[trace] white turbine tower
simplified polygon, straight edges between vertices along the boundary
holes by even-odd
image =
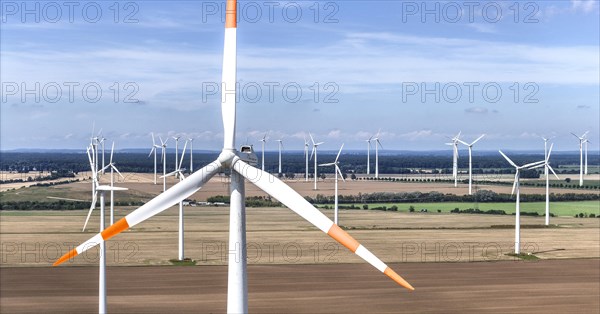
[[[105,144],[106,138],[102,136],[101,137],[99,140],[99,142],[102,146],[102,167],[103,170],[104,169],[105,165]],[[106,173],[102,170],[102,172],[101,172],[102,174]]]
[[[335,171],[335,186],[334,207],[334,223],[339,226],[338,219],[338,215],[339,211],[338,204],[338,174],[339,174],[341,178],[345,183],[345,180],[339,167],[339,162],[338,160],[344,146],[344,144],[343,143],[338,153],[334,162],[332,163],[321,164],[320,166],[335,166],[334,173]]]
[[[309,170],[309,157],[308,150],[309,144],[305,136],[304,137],[304,148],[305,166],[305,181],[308,182],[309,178],[308,172]]]
[[[167,158],[166,160],[167,145],[166,145],[169,139],[167,138],[164,142],[161,136],[159,139],[161,142],[161,161],[163,165],[163,177],[162,175],[163,181],[163,192],[166,191],[166,170]]]
[[[381,147],[383,150],[383,147],[380,142],[379,136],[380,132],[380,130],[379,130],[376,136],[372,140],[376,141],[375,142],[375,152],[376,156],[375,171],[375,178],[377,178],[379,177],[378,158],[378,147]]]
[[[117,168],[113,162],[114,145],[114,141],[113,140],[110,157],[109,164],[105,166],[102,170],[104,172],[109,166],[111,171],[110,176],[110,187],[114,187],[114,172],[116,171],[119,176],[123,179],[125,179],[124,178]],[[114,190],[110,190],[110,225],[114,224]]]
[[[179,226],[178,241],[178,252],[179,250],[178,258],[181,262],[185,259],[184,248],[184,221],[183,202],[183,198],[179,202],[179,223],[178,228]],[[185,168],[182,169],[181,166],[183,162],[184,157],[187,144],[186,140],[179,165],[180,166],[176,170],[170,173],[165,175],[165,177],[172,176],[179,176],[179,180],[181,181],[185,179],[184,174]]]
[[[268,132],[266,132],[262,139],[260,140],[261,142],[262,148],[261,169],[263,171],[265,171],[265,148],[266,140]]]
[[[278,160],[278,174],[281,174],[282,172],[282,156],[283,140],[281,139],[277,140],[275,140],[279,143],[278,146],[279,157]]]
[[[584,149],[584,174],[587,175],[588,175],[588,144],[591,142],[586,138],[584,141],[585,146]]]
[[[413,291],[412,286],[372,253],[287,185],[274,176],[255,167],[246,161],[257,160],[252,151],[239,152],[235,149],[236,105],[236,0],[228,0],[226,8],[225,39],[223,65],[222,112],[224,131],[224,143],[222,152],[217,159],[129,214],[111,226],[62,256],[53,265],[58,265],[167,209],[176,203],[190,196],[203,186],[211,177],[224,170],[231,170],[229,247],[227,313],[248,313],[246,234],[246,219],[244,201],[245,196],[244,179],[254,184],[323,232],[327,234],[399,284]]]
[[[485,134],[482,134],[481,136],[471,143],[470,144],[463,141],[457,138],[457,141],[467,146],[468,146],[469,156],[469,195],[472,195],[472,149],[473,145],[485,136]]]
[[[93,150],[98,148],[92,145],[87,151],[88,157],[93,175],[92,174],[93,179],[92,186],[93,194],[92,203],[84,224],[83,230],[84,232],[92,212],[96,205],[98,194],[100,191],[100,233],[105,229],[105,191],[123,190],[127,189],[111,186],[100,186],[97,179],[98,170],[97,159],[95,161],[90,154],[90,149],[92,150],[92,154],[94,154]],[[99,262],[99,295],[98,309],[99,313],[106,313],[107,304],[106,287],[106,253],[105,242],[100,243]]]
[[[172,138],[174,139],[176,144],[175,145],[175,156],[176,154],[175,163],[175,169],[179,169],[179,165],[178,163],[179,159],[178,154],[178,142],[181,137],[182,136],[173,136]],[[178,174],[175,176],[178,177]]]
[[[190,170],[189,168],[190,173],[193,173],[193,144],[194,138],[188,138],[188,140],[190,143]]]
[[[545,142],[545,159],[543,164],[536,166],[531,169],[542,167],[544,167],[544,170],[546,182],[546,192],[545,215],[545,225],[548,226],[550,220],[549,199],[549,171],[551,171],[558,180],[559,178],[551,166],[550,167],[549,161],[550,155],[553,147],[552,143],[548,152],[546,149],[547,145],[546,144],[549,139],[543,138]]]
[[[586,140],[586,135],[587,135],[589,131],[587,131],[581,136],[577,136],[576,134],[572,133],[570,133],[574,136],[578,138],[579,142],[580,162],[580,172],[579,185],[583,187],[583,175],[584,171],[583,158],[583,145]]]
[[[309,134],[312,144],[311,159],[312,159],[314,155],[314,190],[317,190],[317,178],[318,180],[317,174],[318,170],[317,169],[318,165],[317,160],[317,154],[318,146],[319,146],[325,143],[321,142],[315,143],[314,139],[311,134],[310,132]]]
[[[527,164],[522,166],[518,166],[501,151],[499,151],[500,153],[516,170],[514,182],[512,190],[512,194],[516,193],[516,210],[515,217],[516,215],[515,230],[515,254],[520,254],[520,171],[524,169],[530,169],[540,164],[545,162],[545,160]]]
[[[369,175],[370,173],[370,152],[371,142],[373,138],[373,136],[371,136],[368,140],[364,140],[367,142],[367,163],[366,174]]]
[[[162,147],[158,145],[157,145],[155,141],[155,138],[153,133],[151,133],[152,137],[152,142],[153,142],[151,150],[148,156],[149,158],[153,153],[154,155],[154,183],[156,186],[157,182],[157,151],[156,149]]]

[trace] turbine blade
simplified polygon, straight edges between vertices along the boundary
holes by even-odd
[[[153,145],[154,147],[156,145],[154,133],[153,135],[153,132],[151,132],[152,139]]]
[[[152,147],[152,148],[147,158],[149,158],[151,156],[155,149],[155,147]]]
[[[204,167],[169,189],[129,214],[101,232],[65,254],[52,265],[57,266],[71,258],[107,240],[129,228],[134,226],[146,220],[167,209],[193,194],[198,190],[212,177],[220,171],[221,167],[221,163],[217,160]]]
[[[339,158],[341,153],[344,146],[344,145],[343,143],[336,157],[335,162],[336,164]]]
[[[336,164],[335,166],[336,170],[339,174],[341,179],[345,182],[346,182],[340,169],[338,165]]]
[[[549,170],[550,170],[557,179],[560,179],[553,169],[548,163],[547,166]]]
[[[552,143],[549,149],[546,159],[546,163],[549,161],[550,155],[552,151],[553,147],[553,143]]]
[[[128,190],[128,188],[112,186],[101,185],[103,186],[98,186],[97,189],[99,191],[121,191]]]
[[[92,203],[89,210],[83,227],[82,232],[86,230],[85,229],[91,216],[92,212],[96,205],[97,199],[97,193],[94,193],[92,201]]]
[[[110,163],[112,164],[109,164],[118,174],[123,180],[124,178],[124,177],[120,172],[114,165],[115,164]]]
[[[315,143],[314,139],[309,131],[309,134],[311,141],[313,144],[314,146],[315,144]]]
[[[509,158],[501,151],[499,149],[499,152],[510,164],[516,168],[518,168],[518,166]]]
[[[585,138],[586,136],[589,132],[590,131],[586,131],[581,137],[581,138]]]
[[[518,179],[518,174],[519,170],[517,169],[515,176],[515,177],[512,189],[511,195],[515,195],[514,194],[516,187]]]
[[[185,142],[182,154],[180,160],[179,165],[180,169],[183,162],[187,146],[188,141],[185,141]]]
[[[459,142],[466,146],[471,146],[469,144],[459,139],[457,139],[457,142]]]
[[[224,136],[224,149],[235,149],[236,111],[236,88],[237,50],[236,46],[237,18],[237,1],[228,0],[226,6],[226,15],[223,60],[221,87],[222,92],[221,101],[222,116]]]
[[[270,174],[248,164],[238,159],[233,165],[233,169],[268,194],[275,198],[290,209],[331,237],[386,275],[400,285],[410,290],[415,290],[412,286],[362,245],[317,209],[291,188],[275,177]]]
[[[533,166],[537,166],[539,164],[545,163],[545,160],[541,160],[543,161],[539,161],[527,164],[520,167],[518,168],[528,168]]]
[[[114,150],[114,146],[115,142],[113,140],[112,144],[110,158],[109,164],[112,163],[113,156]]]
[[[475,143],[482,139],[485,135],[486,134],[482,134],[481,136],[476,139],[476,140],[472,142],[470,146],[474,145]]]

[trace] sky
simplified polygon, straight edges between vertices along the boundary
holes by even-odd
[[[563,1],[240,1],[238,8],[238,93],[237,144],[250,143],[258,147],[263,136],[268,132],[267,150],[277,150],[276,139],[283,139],[286,149],[302,149],[305,136],[310,132],[325,150],[336,150],[343,142],[348,149],[366,149],[366,140],[377,133],[385,150],[446,150],[447,137],[462,131],[462,139],[469,142],[486,133],[476,149],[544,150],[540,136],[554,137],[555,150],[568,151],[578,150],[578,141],[570,132],[581,134],[589,130],[590,150],[598,150],[600,141],[600,12],[598,0]],[[219,94],[224,30],[224,1],[65,1],[3,1],[0,5],[0,149],[38,148],[77,149],[87,146],[93,127],[119,148],[151,148],[151,132],[163,137],[179,135],[196,139],[194,149],[219,150],[223,144]]]

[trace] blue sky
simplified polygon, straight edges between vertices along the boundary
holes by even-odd
[[[430,1],[240,1],[238,32],[238,69],[239,91],[237,141],[256,143],[268,131],[272,140],[283,138],[289,149],[302,149],[304,133],[311,131],[327,150],[335,150],[342,143],[353,150],[365,147],[364,140],[381,129],[381,141],[386,149],[418,150],[447,149],[445,137],[462,131],[467,142],[486,132],[478,148],[483,150],[504,149],[543,149],[540,135],[555,136],[556,150],[576,150],[577,142],[570,132],[581,133],[590,129],[591,150],[599,149],[600,90],[599,11],[598,0],[521,2],[503,1],[434,2]],[[114,6],[114,2],[76,2],[71,11],[66,2],[20,2],[3,1],[1,9],[0,79],[2,83],[1,118],[1,149],[30,148],[82,148],[87,144],[93,121],[117,147],[137,148],[150,146],[150,131],[162,136],[178,134],[196,138],[195,149],[219,149],[223,141],[219,97],[211,88],[218,87],[222,60],[223,26],[221,1],[136,1]],[[269,149],[276,150],[276,143],[271,140]]]

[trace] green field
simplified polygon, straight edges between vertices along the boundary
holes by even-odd
[[[416,212],[420,212],[421,209],[426,209],[430,212],[437,212],[438,209],[446,213],[456,208],[463,210],[470,208],[477,208],[483,211],[494,209],[497,210],[504,210],[507,214],[511,214],[515,212],[515,203],[457,203],[449,202],[447,203],[376,203],[368,204],[369,208],[380,207],[385,206],[389,208],[395,205],[400,212],[408,212],[410,206],[414,206]],[[558,216],[573,216],[580,213],[600,215],[600,201],[576,201],[572,202],[550,202],[550,212]],[[521,212],[536,212],[541,215],[545,214],[545,202],[528,202],[526,203],[521,203]],[[340,206],[350,206],[351,204],[340,204]],[[362,208],[363,204],[353,204]]]

